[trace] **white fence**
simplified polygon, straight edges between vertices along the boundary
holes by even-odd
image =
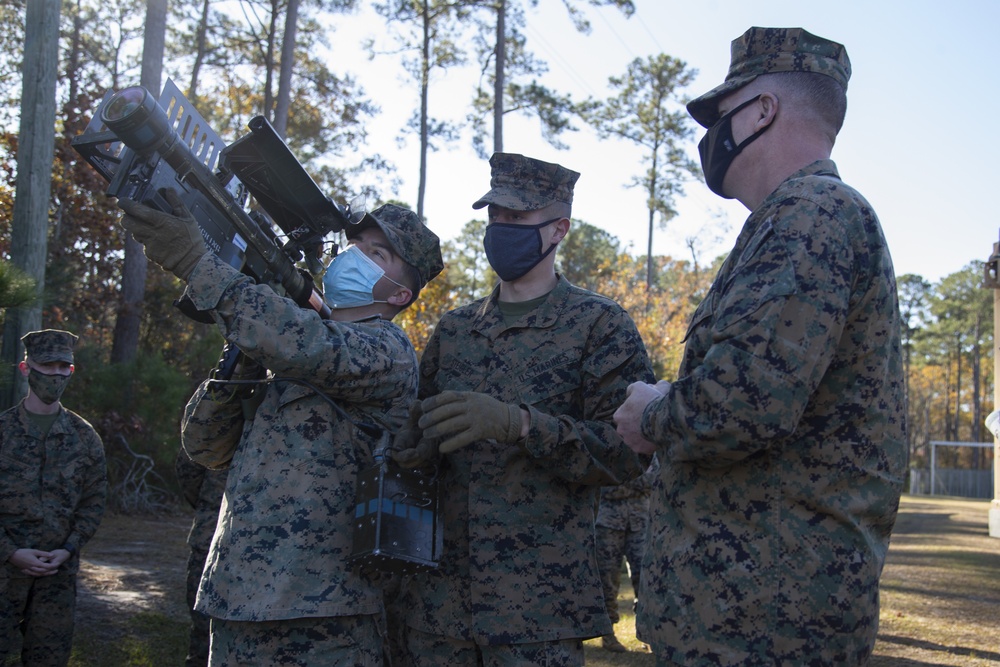
[[[913,469],[909,470],[910,478],[910,493],[920,495],[937,495],[983,499],[993,499],[993,470],[944,469],[938,468],[933,476],[933,488],[931,469]]]
[[[911,494],[926,495],[939,495],[974,498],[992,499],[994,494],[994,467],[992,464],[989,469],[947,469],[937,467],[937,446],[984,448],[994,448],[994,442],[976,442],[931,441],[931,460],[929,469],[911,469],[909,489]]]

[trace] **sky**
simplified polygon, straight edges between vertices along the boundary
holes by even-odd
[[[529,48],[550,66],[543,84],[579,99],[609,97],[608,77],[623,75],[630,61],[665,52],[699,72],[684,94],[694,97],[722,82],[729,66],[730,42],[751,27],[799,27],[845,45],[852,63],[847,118],[832,155],[843,179],[867,197],[881,220],[898,276],[912,273],[934,282],[990,255],[1000,226],[993,195],[1000,193],[996,156],[1000,154],[1000,133],[995,120],[1000,102],[994,45],[1000,21],[1000,3],[989,0],[842,0],[830,3],[776,0],[634,0],[637,12],[629,19],[613,8],[594,8],[583,0],[573,0],[592,22],[590,35],[576,33],[560,0],[540,0],[538,8],[527,8]],[[649,221],[642,191],[624,186],[643,169],[641,148],[621,141],[601,141],[586,127],[562,138],[571,148],[559,151],[542,140],[536,120],[508,117],[504,126],[504,151],[558,163],[582,173],[575,190],[574,218],[607,230],[635,254],[645,254]],[[402,147],[395,141],[416,103],[416,90],[391,55],[368,61],[358,45],[366,36],[385,41],[384,20],[363,11],[355,16],[337,18],[331,57],[334,71],[353,71],[382,112],[372,124],[370,144],[358,150],[380,152],[395,162],[403,186],[387,195],[416,206],[419,146],[412,135]],[[425,214],[429,226],[445,240],[454,238],[468,221],[481,216],[470,205],[489,189],[489,163],[475,154],[467,135],[429,156]],[[678,216],[654,234],[654,254],[692,259],[686,239],[696,238],[695,251],[703,266],[730,249],[749,211],[736,201],[719,199],[700,180],[687,183],[685,196],[677,201]],[[431,84],[431,115],[453,119],[464,118],[478,75],[474,68],[450,71]],[[688,149],[697,161],[698,129]]]

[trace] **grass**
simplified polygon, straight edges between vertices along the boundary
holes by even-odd
[[[1000,544],[1000,539],[987,536],[989,501],[913,496],[904,496],[880,584],[880,628],[870,667],[995,667],[1000,664]],[[587,665],[598,667],[652,667],[656,662],[649,653],[613,654],[600,649],[600,639],[585,642]],[[632,651],[643,651],[645,646],[635,638],[635,618],[631,613],[631,588],[620,593],[621,620],[615,627],[616,636]]]
[[[97,635],[85,633],[76,633],[69,667],[150,667],[183,666],[188,645],[188,623],[156,612],[140,612],[125,619],[116,638],[110,642]]]
[[[988,501],[905,496],[903,500],[881,583],[881,623],[871,667],[983,667],[1000,665],[1000,539],[987,536]],[[72,667],[181,667],[184,662],[188,628],[184,605],[185,536],[189,518],[185,516],[153,519],[114,515],[107,518],[92,543],[85,548],[83,580],[92,591],[78,610]],[[584,643],[588,667],[653,667],[654,658],[636,638],[631,589],[625,576],[619,601],[623,619],[615,627],[617,637],[629,648],[629,653],[615,654],[602,650],[599,638]]]
[[[949,665],[975,667],[1000,664],[1000,633],[997,629],[1000,612],[1000,539],[988,537],[987,519],[990,502],[928,497],[906,497],[903,502],[880,586],[882,600],[879,637],[872,663],[873,667],[904,665]]]

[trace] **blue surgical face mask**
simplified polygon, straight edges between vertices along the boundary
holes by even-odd
[[[385,276],[385,271],[357,246],[351,245],[334,257],[329,264],[323,280],[325,301],[333,310],[387,302],[375,300],[373,294],[374,285],[383,277],[398,285],[400,284]]]
[[[525,225],[506,223],[492,223],[487,226],[484,238],[484,248],[491,267],[503,281],[513,281],[525,275],[555,249],[556,243],[543,251],[541,229],[565,217],[560,216],[535,225]]]

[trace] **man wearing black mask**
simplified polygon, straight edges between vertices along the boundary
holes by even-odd
[[[879,621],[878,581],[885,559],[907,465],[899,316],[892,260],[878,219],[863,196],[842,181],[830,156],[845,115],[850,63],[844,46],[800,29],[754,28],[732,42],[732,61],[725,82],[689,103],[688,112],[708,130],[699,148],[707,184],[720,196],[737,199],[751,211],[734,247],[692,319],[678,376],[673,381],[629,386],[629,398],[615,414],[618,431],[636,452],[656,453],[663,469],[651,499],[652,520],[642,574],[638,619],[639,638],[651,644],[659,665],[864,665],[872,652]]]
[[[413,576],[402,592],[408,660],[417,667],[495,664],[568,666],[583,664],[582,639],[611,633],[600,584],[594,528],[599,488],[638,477],[649,463],[629,450],[615,432],[610,416],[631,381],[653,379],[650,363],[634,322],[616,302],[572,285],[555,271],[556,248],[569,231],[573,188],[579,174],[561,166],[515,154],[497,153],[491,159],[491,189],[472,206],[489,209],[484,251],[501,281],[490,296],[443,315],[420,360],[420,402],[396,459],[407,466],[424,463],[424,457],[441,455],[444,550],[438,570]]]

